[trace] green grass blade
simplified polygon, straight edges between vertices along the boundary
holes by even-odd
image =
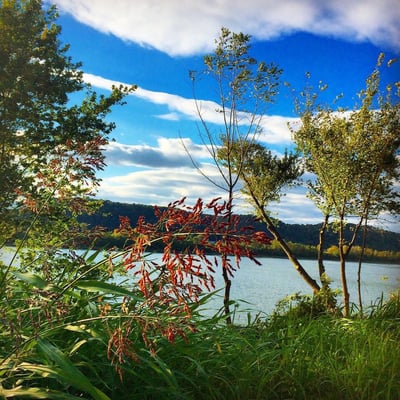
[[[48,283],[39,276],[35,274],[31,273],[22,273],[15,271],[13,271],[13,275],[20,279],[21,280],[39,289],[45,289],[48,285]]]
[[[114,284],[104,282],[95,280],[83,280],[77,282],[76,285],[79,288],[86,290],[90,292],[101,292],[116,295],[134,297],[133,292],[129,290]]]
[[[95,400],[110,400],[110,398],[92,384],[86,376],[79,371],[74,365],[58,348],[46,341],[38,340],[38,347],[45,355],[48,359],[55,363],[58,368],[56,369],[52,368],[52,374],[71,386],[90,394]]]

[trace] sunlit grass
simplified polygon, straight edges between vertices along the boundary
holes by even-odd
[[[70,265],[71,272],[63,271],[63,277],[54,269],[57,284],[50,284],[38,275],[10,270],[10,277],[1,289],[0,366],[0,398],[81,399],[180,399],[184,400],[267,399],[399,399],[400,388],[400,295],[393,295],[388,302],[381,300],[361,313],[355,307],[350,319],[326,312],[320,300],[297,296],[285,301],[270,315],[248,320],[248,324],[226,326],[224,314],[206,318],[197,312],[206,308],[212,295],[205,296],[198,305],[192,304],[192,324],[196,329],[183,335],[176,334],[173,341],[156,330],[179,326],[177,318],[170,314],[168,308],[152,311],[146,308],[143,297],[125,282],[115,285],[108,283],[107,265],[92,259],[85,264]],[[110,337],[120,330],[120,337],[110,352]],[[237,318],[241,308],[233,306],[233,318]],[[119,363],[113,362],[113,356],[121,356]]]
[[[315,319],[306,316],[294,318],[283,316],[267,322],[259,322],[245,327],[217,325],[212,321],[203,321],[199,327],[199,331],[191,336],[189,342],[180,340],[173,345],[165,341],[158,351],[157,356],[128,369],[125,382],[118,391],[118,396],[122,396],[127,386],[140,398],[191,399],[308,399],[397,399],[400,392],[400,352],[399,348],[400,328],[398,319],[382,317],[346,319],[329,316],[321,316]]]

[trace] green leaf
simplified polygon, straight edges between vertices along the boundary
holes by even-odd
[[[60,349],[48,342],[39,339],[37,345],[47,358],[55,364],[55,367],[42,366],[52,373],[50,374],[77,389],[84,391],[92,396],[96,400],[110,400],[110,398],[92,384],[89,380],[64,354]]]
[[[22,273],[14,271],[13,272],[13,273],[16,277],[25,282],[39,289],[43,289],[47,287],[48,283],[43,279],[39,276],[32,273]]]
[[[117,285],[95,280],[83,280],[76,283],[76,287],[92,292],[100,292],[117,295],[124,296],[134,297],[133,292]]]
[[[86,326],[82,326],[72,325],[70,324],[66,326],[65,325],[64,329],[69,331],[81,333],[87,333]]]
[[[97,258],[98,260],[99,255],[103,253],[105,249],[103,248],[93,251],[89,248],[82,254],[82,258],[84,258],[87,264],[92,264],[96,263]]]
[[[81,340],[74,345],[69,354],[70,356],[74,354],[80,347],[88,342],[86,339],[82,339],[84,340]]]

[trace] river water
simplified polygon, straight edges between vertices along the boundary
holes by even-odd
[[[287,296],[299,292],[306,294],[311,294],[311,289],[302,279],[292,265],[287,259],[273,258],[258,258],[262,265],[257,265],[247,259],[243,259],[240,266],[232,278],[231,299],[238,302],[240,310],[244,313],[235,317],[240,320],[246,317],[246,310],[250,310],[253,316],[260,312],[263,315],[270,314],[275,308],[278,301]],[[386,300],[392,292],[400,288],[400,265],[365,263],[362,268],[362,297],[364,309],[382,297]],[[347,276],[351,302],[358,304],[357,283],[357,275],[358,263],[347,262]],[[339,263],[335,261],[325,261],[326,271],[331,281],[332,289],[341,288]],[[223,290],[216,296],[207,304],[207,310],[204,314],[211,315],[221,308]],[[302,264],[309,274],[318,281],[318,270],[316,262],[312,260],[303,260]],[[219,269],[215,277],[217,290],[223,287],[223,280]],[[10,258],[11,253],[2,249],[0,253],[0,259],[6,263]],[[129,273],[120,280],[130,280]],[[156,261],[161,255],[151,255]],[[134,284],[133,274],[131,283]],[[118,276],[114,281],[119,282]]]
[[[246,306],[254,311],[270,314],[274,309],[279,300],[289,295],[299,292],[306,294],[311,294],[311,290],[291,264],[289,260],[276,258],[259,258],[263,265],[259,266],[248,260],[244,260],[232,281],[231,298],[235,300],[244,300],[251,304],[244,304],[240,307]],[[382,296],[386,300],[391,293],[400,287],[400,265],[364,263],[362,267],[362,273],[361,278],[362,282],[361,289],[363,303],[364,307],[373,304]],[[346,269],[351,302],[358,303],[357,276],[358,263],[348,261]],[[341,289],[339,263],[335,261],[326,261],[325,265],[327,274],[331,280],[331,289]],[[313,278],[318,281],[318,268],[316,262],[312,260],[303,260],[302,265]],[[222,286],[223,279],[219,277],[217,286]]]
[[[249,259],[243,259],[232,280],[231,293],[231,299],[238,303],[240,312],[235,316],[236,320],[243,321],[249,311],[253,317],[259,313],[264,316],[272,313],[280,299],[295,293],[312,294],[311,289],[302,279],[289,260],[278,258],[257,258],[263,264],[257,265]],[[391,293],[400,288],[400,265],[364,263],[362,267],[361,284],[362,299],[364,308],[376,303],[379,298],[387,299]],[[348,286],[351,302],[358,304],[357,277],[358,263],[354,262],[346,263]],[[325,265],[327,274],[331,280],[331,289],[341,289],[339,263],[335,261],[326,261]],[[209,315],[213,314],[221,308],[223,300],[223,289],[207,303],[207,309],[204,314]],[[310,260],[302,260],[302,265],[311,276],[319,282],[317,262]],[[215,277],[216,289],[220,289],[224,287],[221,271],[217,270]],[[154,260],[159,260],[160,255],[153,255]],[[338,301],[342,300],[339,294]]]

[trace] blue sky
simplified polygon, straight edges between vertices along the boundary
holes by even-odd
[[[108,166],[101,175],[102,181],[98,194],[100,198],[123,202],[165,205],[184,196],[192,203],[199,197],[207,200],[224,194],[202,177],[192,165],[181,143],[183,139],[193,156],[210,176],[218,177],[199,136],[198,122],[188,70],[204,70],[203,56],[213,51],[220,29],[224,26],[235,32],[243,32],[252,36],[251,54],[259,60],[277,63],[283,70],[282,81],[288,81],[296,90],[301,90],[306,82],[305,73],[310,72],[314,82],[322,81],[330,86],[325,93],[326,102],[332,100],[340,93],[345,93],[341,104],[352,108],[357,100],[356,93],[365,86],[365,79],[373,71],[379,52],[384,52],[387,59],[395,57],[400,53],[400,6],[397,0],[280,0],[215,0],[211,1],[187,0],[54,0],[61,15],[58,22],[62,27],[62,41],[71,45],[69,53],[75,61],[82,61],[86,79],[98,91],[107,93],[112,83],[136,84],[138,88],[127,100],[126,106],[114,109],[110,117],[117,125],[106,153]],[[293,98],[283,85],[274,105],[270,106],[263,123],[264,131],[260,140],[278,154],[292,145],[287,123],[296,119],[293,108]],[[288,223],[318,223],[321,219],[320,214],[306,197],[304,188],[297,188],[288,192],[279,205],[271,207],[278,217]],[[217,127],[219,121],[215,111],[218,99],[214,88],[204,81],[196,83],[196,94],[202,105],[205,120]],[[400,80],[400,62],[384,71],[384,82]],[[238,212],[248,212],[243,198],[239,198]],[[387,228],[394,229],[394,225],[385,224]]]

